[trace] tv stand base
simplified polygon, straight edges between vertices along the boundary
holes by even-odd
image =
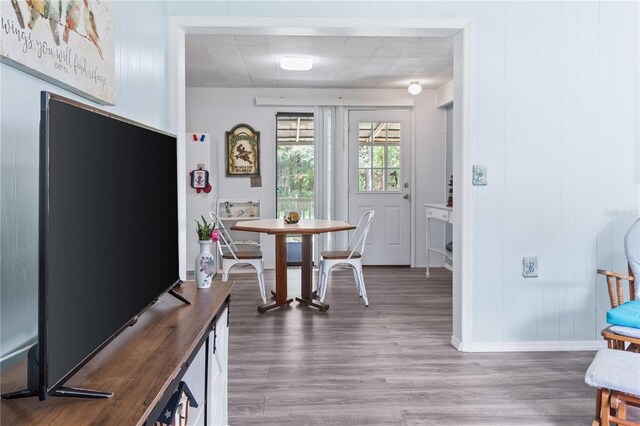
[[[85,389],[64,387],[62,387],[52,392],[50,396],[61,397],[83,398],[90,399],[98,399],[109,398],[113,396],[113,393],[109,392],[103,392]],[[39,392],[27,389],[25,389],[20,391],[12,392],[1,395],[2,399],[14,399],[25,398],[35,396],[39,396]]]
[[[191,302],[181,295],[174,291],[176,290],[172,289],[168,291],[168,293],[186,304],[191,305]]]
[[[113,392],[103,392],[85,389],[64,387],[48,392],[43,388],[41,393],[38,389],[38,361],[37,357],[38,349],[38,345],[33,345],[28,352],[27,389],[7,393],[0,395],[1,399],[17,399],[38,396],[40,400],[46,400],[49,396],[79,398],[98,399],[109,398],[113,396]]]

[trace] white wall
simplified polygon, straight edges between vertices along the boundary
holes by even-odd
[[[483,344],[515,342],[598,340],[608,302],[602,282],[596,283],[595,268],[624,269],[623,234],[640,212],[638,119],[639,31],[638,2],[536,2],[304,1],[126,2],[116,3],[117,106],[111,110],[159,128],[175,132],[168,71],[167,15],[202,16],[251,16],[369,18],[468,18],[472,20],[471,145],[475,162],[488,165],[489,186],[474,189],[471,211],[474,226],[472,343]],[[75,97],[5,65],[0,65],[1,127],[0,162],[1,300],[0,353],[5,355],[36,335],[37,249],[37,188],[30,179],[38,169],[38,92],[44,88]],[[520,256],[539,254],[540,278],[520,279]]]
[[[275,217],[275,112],[313,112],[313,107],[255,106],[255,97],[320,98],[333,98],[388,99],[398,99],[411,97],[405,90],[353,90],[336,89],[330,90],[308,89],[239,89],[187,88],[187,128],[198,128],[209,130],[212,146],[212,164],[218,165],[210,169],[216,195],[210,198],[215,204],[215,196],[226,198],[260,198],[263,217]],[[444,184],[444,112],[436,108],[436,90],[425,90],[415,98],[416,138],[417,184],[413,192],[413,205],[417,210],[419,219],[415,233],[417,240],[418,265],[424,266],[424,202],[443,202]],[[263,188],[251,188],[249,178],[225,177],[225,150],[224,141],[225,133],[238,123],[247,123],[260,132],[261,142],[260,151]],[[275,263],[274,242],[272,236],[263,236],[263,250],[266,267],[273,267]],[[337,180],[345,184],[336,189],[340,197],[346,197],[346,179]],[[339,142],[338,157],[346,161],[346,146]],[[187,217],[198,213],[187,211]],[[335,168],[341,171],[342,163]],[[339,217],[344,220],[348,217]]]
[[[638,3],[564,3],[550,2],[532,3],[508,2],[502,3],[452,5],[452,14],[474,19],[473,74],[476,80],[473,95],[475,125],[471,133],[475,162],[488,166],[488,187],[474,187],[474,239],[473,342],[478,350],[485,343],[498,342],[583,341],[599,340],[599,330],[603,328],[608,302],[603,282],[596,280],[595,268],[611,268],[624,272],[623,234],[639,214],[638,137]],[[539,278],[525,279],[521,275],[521,258],[526,255],[539,255]]]

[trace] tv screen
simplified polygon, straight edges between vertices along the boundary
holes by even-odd
[[[176,137],[52,94],[42,92],[40,187],[40,311],[39,325],[40,399],[45,398],[62,383],[156,299],[179,282],[178,245],[177,155]]]

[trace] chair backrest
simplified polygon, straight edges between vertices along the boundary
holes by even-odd
[[[629,275],[627,276],[614,272],[606,270],[598,269],[596,273],[606,276],[607,283],[611,306],[613,308],[625,303],[623,287],[623,281],[628,281],[629,295],[630,300],[635,300],[635,286],[634,284],[635,280],[630,268],[629,269]]]
[[[219,231],[219,240],[217,245],[219,253],[221,257],[224,255],[224,249],[226,249],[237,261],[238,257],[236,255],[237,248],[235,244],[228,231],[221,220],[217,216],[214,212],[208,212],[211,219],[216,225],[216,227]]]
[[[348,259],[349,259],[353,256],[354,252],[358,252],[362,255],[365,249],[366,241],[370,226],[373,220],[375,214],[375,210],[369,210],[362,216],[357,225],[355,230],[350,239],[347,245],[347,250],[351,250]],[[355,242],[352,247],[352,243],[355,239]]]

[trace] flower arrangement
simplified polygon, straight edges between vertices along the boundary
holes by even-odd
[[[215,222],[208,222],[202,215],[201,217],[202,223],[196,219],[197,226],[197,230],[198,239],[202,241],[210,240],[216,243],[219,239],[219,230],[215,228]]]

